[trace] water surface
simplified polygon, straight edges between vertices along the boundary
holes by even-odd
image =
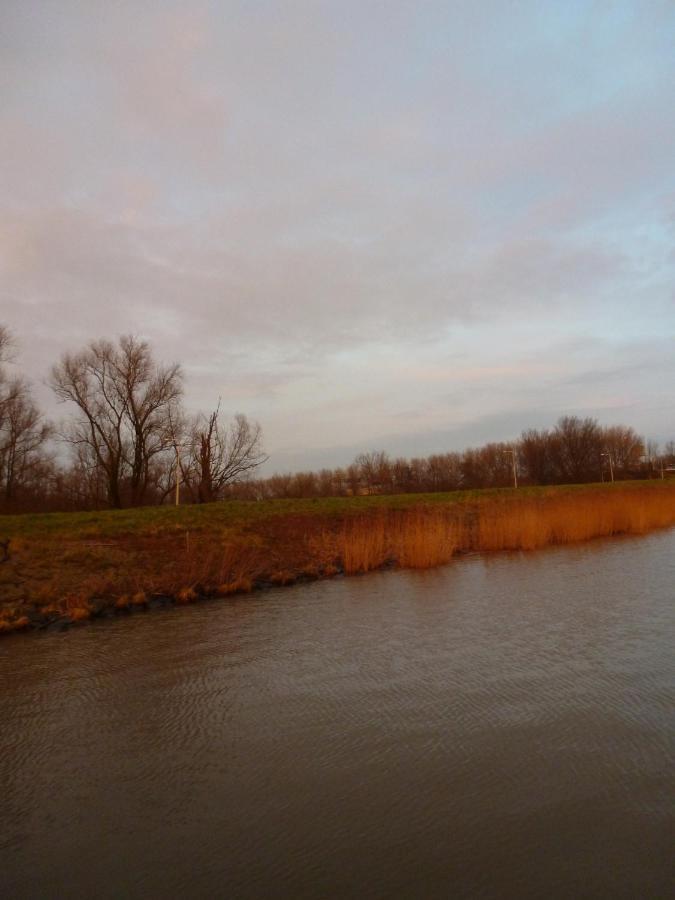
[[[17,636],[0,642],[0,894],[9,897],[549,897],[665,897],[672,883],[673,789],[675,530],[640,538],[618,539],[532,553],[468,558],[429,573],[391,572],[282,589],[242,600],[205,604],[100,623],[63,633]]]

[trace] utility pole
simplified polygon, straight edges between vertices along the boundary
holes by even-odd
[[[512,469],[514,485],[514,489],[518,487],[517,473],[516,462],[516,454],[514,448],[509,448],[503,452],[508,455],[509,454],[511,455],[512,463]]]
[[[172,442],[176,453],[176,475],[175,498],[175,506],[180,506],[180,484],[181,478],[180,457],[180,453],[178,440],[172,419],[171,408],[169,408],[169,422],[171,433]]]
[[[176,443],[176,477],[175,500],[175,505],[178,506],[180,505],[180,457],[178,445]]]
[[[614,483],[614,475],[613,462],[612,457],[610,452],[605,452],[600,455],[608,458],[609,462],[610,474],[611,482]]]

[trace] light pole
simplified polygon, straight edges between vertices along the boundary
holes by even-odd
[[[604,452],[600,455],[603,457],[607,457],[609,461],[610,474],[611,482],[614,483],[614,473],[612,457],[610,452]]]
[[[505,456],[511,454],[512,462],[512,469],[514,485],[514,489],[518,487],[517,473],[516,462],[516,454],[514,448],[510,448],[504,451]]]
[[[175,500],[175,505],[178,506],[180,505],[180,457],[178,445],[176,444],[176,477]]]

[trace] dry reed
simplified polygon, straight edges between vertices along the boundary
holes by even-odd
[[[564,544],[587,540],[597,537],[621,534],[636,534],[675,523],[675,498],[670,491],[644,488],[641,492],[617,488],[614,492],[593,491],[551,495],[538,498],[513,499],[509,501],[484,502],[478,507],[476,545],[466,549],[486,550],[530,550],[553,544]]]
[[[675,493],[657,488],[637,490],[617,488],[611,491],[581,490],[564,494],[557,492],[533,497],[513,495],[497,498],[492,497],[453,511],[425,507],[396,512],[382,512],[375,516],[356,518],[345,524],[341,538],[340,556],[345,574],[364,573],[391,563],[406,568],[429,568],[449,562],[455,553],[469,551],[532,550],[555,544],[564,544],[619,534],[640,534],[652,529],[675,524]]]
[[[395,541],[394,556],[398,565],[405,568],[429,568],[448,563],[458,548],[458,524],[450,519],[446,513],[423,510],[400,516]]]
[[[382,514],[374,517],[355,518],[345,523],[342,538],[342,563],[345,574],[354,574],[363,573],[382,567],[388,561],[390,553],[387,544],[388,531],[387,526],[387,518]]]
[[[340,516],[312,515],[269,518],[241,531],[215,536],[202,532],[186,542],[183,535],[167,537],[143,535],[96,548],[69,542],[60,554],[53,552],[53,545],[16,542],[14,557],[1,573],[6,597],[0,603],[0,634],[57,620],[82,621],[108,610],[144,609],[158,599],[187,604],[207,595],[222,597],[251,590],[258,585],[291,584],[297,579],[361,573],[391,565],[408,568],[428,568],[449,562],[455,553],[473,551],[528,550],[619,534],[636,534],[675,524],[675,490],[653,485],[596,487],[501,494],[447,504],[436,503]]]
[[[382,513],[375,517],[360,517],[346,523],[343,529],[340,554],[345,574],[365,573],[391,563],[406,568],[428,568],[449,562],[457,549],[458,524],[449,517],[446,511],[422,509],[413,509],[408,511]]]

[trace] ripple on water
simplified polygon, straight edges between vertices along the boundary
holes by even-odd
[[[354,896],[664,896],[669,884],[674,782],[673,769],[675,530],[636,539],[619,539],[532,553],[468,558],[435,571],[387,573],[306,585],[230,602],[177,609],[56,634],[35,635],[0,642],[0,819],[1,883],[7,896]]]

